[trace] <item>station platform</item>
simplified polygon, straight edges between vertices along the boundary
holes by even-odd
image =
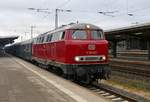
[[[125,62],[133,64],[148,65],[150,65],[150,61],[148,58],[147,60],[148,52],[147,50],[122,50],[124,51],[119,51],[117,52],[117,56],[115,59],[112,54],[109,54],[109,61],[112,62],[119,62],[117,63],[121,62]]]
[[[135,61],[140,62],[147,62],[145,63],[150,62],[150,60],[148,58],[148,51],[146,50],[124,50],[122,51],[117,51],[117,57],[115,58],[113,56],[110,52],[109,56],[110,60],[111,60],[115,59],[116,60],[116,59],[121,60]]]
[[[110,63],[113,62],[117,62],[118,63],[123,62],[133,64],[141,65],[145,65],[150,66],[150,61],[148,60],[138,59],[134,58],[130,58],[124,57],[126,58],[119,57],[117,58],[111,58],[109,59]]]
[[[101,98],[103,97],[98,96],[85,88],[82,87],[72,82],[55,75],[32,64],[21,59],[5,54],[0,54],[0,102],[108,102],[108,100]]]

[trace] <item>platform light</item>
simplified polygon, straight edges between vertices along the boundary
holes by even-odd
[[[141,32],[137,32],[139,33],[135,33],[135,35],[140,35],[144,33]]]

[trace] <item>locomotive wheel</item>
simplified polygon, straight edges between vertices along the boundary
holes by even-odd
[[[57,75],[62,76],[63,75],[63,71],[59,68],[55,67],[57,68],[54,69]]]
[[[94,81],[93,80],[87,72],[86,76],[86,80],[85,82],[86,84],[90,84]]]
[[[79,80],[76,72],[73,77],[73,79],[75,82],[79,82]]]
[[[38,65],[39,67],[44,69],[48,69],[48,66],[44,64],[38,63]]]
[[[75,74],[74,81],[76,82],[80,82],[86,84],[90,84],[94,81],[93,77],[92,79],[88,73],[87,74],[81,77],[76,75]]]

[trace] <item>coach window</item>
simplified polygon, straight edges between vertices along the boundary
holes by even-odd
[[[36,44],[37,40],[37,38],[34,38],[33,40],[33,44]]]
[[[46,43],[47,42],[49,42],[49,35],[47,35]]]
[[[41,36],[39,39],[39,43],[41,43]]]
[[[50,36],[49,34],[49,41],[53,40],[52,39],[52,35],[53,37],[52,33]]]
[[[53,34],[51,35],[53,35],[51,40],[54,41],[55,41],[56,37],[55,33]]]
[[[41,43],[44,42],[44,37],[41,37]]]
[[[37,44],[37,38],[35,38],[34,43],[35,44]]]
[[[36,43],[39,43],[39,39],[40,40],[38,37]]]
[[[38,43],[38,37],[36,40],[36,43]]]
[[[40,43],[40,39],[42,38],[38,38],[38,43]]]
[[[56,41],[57,36],[55,32],[52,37],[52,41]]]
[[[52,39],[52,34],[51,34],[47,36],[47,42],[50,42]]]
[[[36,44],[37,43],[37,39],[36,37],[33,41],[33,44]]]
[[[43,37],[40,37],[39,43],[42,43],[43,41]]]
[[[55,33],[54,33],[52,37],[52,41],[58,41],[59,39],[59,33],[57,32]]]
[[[61,39],[59,40],[63,40],[65,36],[65,31],[63,32],[61,32]]]
[[[72,39],[87,39],[87,35],[86,31],[82,30],[77,30],[73,31],[72,35]]]
[[[40,37],[40,42],[39,43],[43,42],[42,41],[42,37]]]
[[[104,39],[104,36],[102,31],[92,31],[92,39]]]
[[[39,43],[41,43],[41,36],[39,39]]]

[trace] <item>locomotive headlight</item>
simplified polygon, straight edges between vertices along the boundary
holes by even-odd
[[[86,28],[89,29],[90,27],[90,25],[86,25]]]
[[[106,56],[104,54],[102,57],[103,62],[105,59],[106,61]]]
[[[80,59],[77,55],[75,58],[75,62],[76,60],[78,62]]]

